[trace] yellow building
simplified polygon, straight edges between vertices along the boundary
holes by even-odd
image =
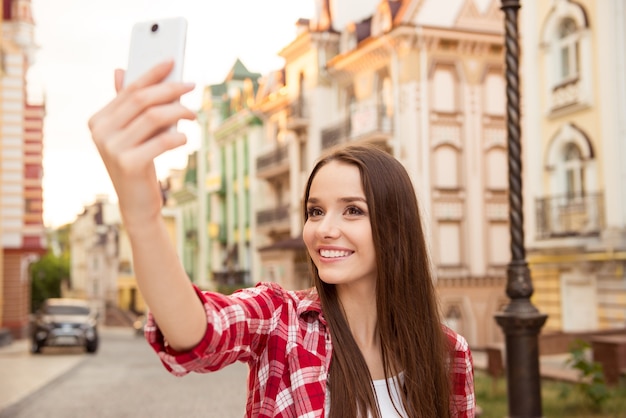
[[[522,79],[524,176],[527,249],[535,288],[534,302],[541,311],[549,315],[544,331],[559,331],[575,333],[621,328],[626,326],[626,177],[626,96],[625,75],[626,37],[625,33],[626,7],[623,0],[554,0],[523,2],[521,21],[523,45]]]
[[[134,271],[132,259],[132,252],[129,239],[123,224],[120,223],[118,227],[117,248],[118,272],[116,285],[117,297],[116,303],[118,308],[138,314],[147,312],[148,308],[138,288]],[[166,206],[162,210],[162,214],[166,224],[167,229],[179,255],[182,256],[184,240],[182,238],[183,230],[181,216],[181,212],[178,208]]]

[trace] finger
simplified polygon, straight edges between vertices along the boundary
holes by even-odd
[[[129,96],[124,100],[117,100],[111,103],[91,118],[89,122],[89,127],[92,133],[93,140],[97,144],[112,135],[117,131],[123,129],[135,119],[148,109],[159,105],[177,103],[181,95],[193,89],[194,85],[175,83],[164,83],[158,85],[142,89]],[[125,140],[129,146],[131,145],[145,141],[147,137],[133,137]],[[155,132],[159,130],[159,126],[155,126],[152,131]],[[189,118],[193,112],[189,111],[191,113],[184,118]]]
[[[126,174],[131,175],[136,171],[139,173],[143,171],[145,166],[153,164],[154,159],[166,152],[186,144],[187,138],[185,134],[177,131],[166,130],[140,145],[127,151],[120,157],[119,166]]]
[[[139,77],[133,82],[124,87],[130,92],[141,88],[159,83],[164,80],[167,76],[172,70],[174,65],[174,60],[166,60],[154,66],[149,70]]]
[[[115,87],[116,93],[119,93],[123,86],[123,82],[125,73],[125,71],[121,69],[116,69],[114,75]]]
[[[132,94],[127,96],[125,100],[119,102],[119,106],[112,109],[111,118],[117,121],[118,127],[125,127],[133,120],[152,107],[179,101],[181,96],[189,92],[194,89],[195,85],[186,83],[163,83],[137,90]]]
[[[119,76],[116,71],[114,75],[115,79],[115,85],[118,95],[94,116],[94,121],[90,120],[89,123],[90,126],[98,120],[104,117],[114,109],[130,95],[135,91],[144,87],[156,84],[164,80],[166,76],[170,73],[173,67],[174,63],[172,60],[167,60],[156,65],[149,70],[135,81],[127,86],[123,86],[123,75],[121,80],[118,79]]]
[[[121,135],[117,136],[115,145],[120,151],[129,148],[133,148],[142,143],[150,141],[161,132],[176,124],[180,119],[191,120],[195,119],[195,113],[177,102],[172,103],[151,107],[129,123]]]

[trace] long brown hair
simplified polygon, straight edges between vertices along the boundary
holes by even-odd
[[[377,331],[381,342],[382,359],[386,379],[403,372],[404,384],[400,391],[404,408],[411,418],[441,418],[450,416],[450,375],[446,365],[450,358],[451,350],[442,328],[415,191],[407,172],[400,162],[384,151],[369,145],[351,145],[338,150],[318,161],[307,182],[304,198],[304,220],[308,220],[306,208],[312,182],[320,168],[333,160],[356,166],[360,172],[362,185],[368,205],[378,272],[376,286]],[[340,305],[334,285],[325,283],[320,278],[316,267],[310,259],[314,284],[320,296],[323,312],[328,324],[333,344],[333,351],[328,383],[331,404],[330,418],[358,417],[359,411],[369,411],[374,416],[378,416],[378,409],[367,364],[354,339]]]

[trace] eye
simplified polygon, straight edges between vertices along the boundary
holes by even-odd
[[[364,211],[359,208],[355,206],[350,206],[346,208],[345,213],[347,215],[356,216],[365,214],[364,213]]]
[[[316,207],[312,207],[307,209],[307,216],[308,218],[312,218],[320,216],[324,215],[323,214],[322,210]]]

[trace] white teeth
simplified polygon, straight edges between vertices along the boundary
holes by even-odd
[[[350,251],[330,250],[320,250],[320,254],[322,257],[329,258],[333,258],[344,257],[350,255]]]

